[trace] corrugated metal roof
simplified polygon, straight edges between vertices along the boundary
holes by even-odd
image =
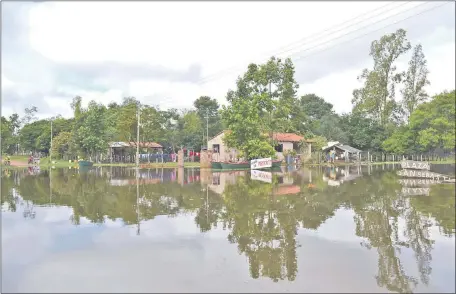
[[[354,153],[363,152],[360,150],[355,148],[348,145],[344,145],[339,143],[339,144],[332,145],[324,147],[323,151],[329,150],[330,149],[334,147],[335,147],[348,152],[350,153]]]

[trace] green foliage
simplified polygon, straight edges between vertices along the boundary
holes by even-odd
[[[242,151],[246,154],[247,154],[246,159],[250,160],[253,159],[260,158],[275,157],[275,150],[271,145],[269,142],[264,139],[251,139],[245,143],[245,147]]]
[[[406,30],[400,29],[394,33],[385,35],[379,39],[372,42],[370,51],[370,55],[373,59],[374,65],[372,70],[364,69],[361,75],[358,79],[364,81],[363,88],[354,90],[352,102],[354,106],[354,111],[362,113],[378,121],[381,126],[385,126],[391,121],[393,114],[397,109],[395,98],[395,92],[396,86],[400,81],[404,73],[396,72],[396,67],[394,63],[398,58],[409,50],[411,46],[406,37]]]
[[[51,134],[50,124],[52,119],[55,155],[92,155],[105,152],[110,141],[136,141],[138,122],[138,113],[140,113],[140,141],[157,142],[163,146],[165,152],[175,152],[182,147],[198,149],[206,144],[208,139],[219,133],[223,129],[229,129],[224,138],[227,145],[242,153],[247,159],[271,156],[275,142],[271,139],[272,132],[290,132],[300,134],[307,138],[314,138],[313,149],[318,150],[329,141],[338,141],[363,150],[381,151],[399,153],[425,152],[440,149],[453,150],[455,143],[455,131],[454,90],[437,95],[431,101],[424,103],[427,99],[426,86],[429,85],[427,65],[421,44],[414,46],[407,72],[399,72],[396,68],[396,61],[411,49],[405,30],[400,29],[372,42],[369,54],[373,61],[372,69],[364,69],[359,77],[363,82],[363,86],[353,91],[353,108],[350,114],[339,115],[334,112],[333,105],[317,95],[312,93],[297,97],[298,84],[294,79],[295,69],[291,60],[272,57],[264,64],[250,64],[245,73],[236,80],[236,90],[227,92],[226,99],[229,103],[221,109],[217,100],[207,96],[198,97],[193,103],[194,108],[185,110],[172,109],[162,110],[157,107],[142,104],[134,97],[125,97],[120,104],[112,102],[106,106],[91,101],[86,109],[82,105],[82,97],[76,96],[71,103],[74,118],[68,119],[57,117],[46,120],[36,120],[37,107],[26,108],[24,116],[20,118],[17,114],[1,118],[1,147],[3,152],[13,154],[19,146],[19,151],[49,153]],[[396,91],[402,94],[401,100],[396,99]],[[397,91],[399,84],[403,89]]]
[[[435,149],[441,149],[452,150],[455,146],[455,90],[451,92],[447,92],[434,96],[431,101],[419,105],[413,112],[410,117],[409,124],[399,128],[383,143],[383,148],[387,151],[400,153],[404,153],[420,151],[431,151]]]
[[[212,99],[207,96],[202,96],[195,100],[193,104],[200,119],[203,124],[204,132],[206,132],[206,123],[208,123],[208,129],[209,134],[208,137],[210,138],[214,136],[220,132],[223,128],[221,118],[219,112],[220,106],[216,99]],[[207,145],[203,141],[203,145]]]
[[[290,59],[284,61],[272,57],[267,63],[260,65],[250,64],[245,74],[237,80],[237,91],[228,91],[227,98],[230,105],[224,106],[221,113],[224,124],[231,131],[224,136],[224,140],[227,145],[240,151],[246,159],[262,157],[268,157],[274,154],[273,142],[267,134],[274,132],[290,132],[297,131],[302,123],[301,119],[303,115],[299,107],[295,107],[298,103],[296,93],[298,86],[294,78],[294,67]]]
[[[71,132],[66,131],[62,131],[64,132],[60,132],[54,139],[53,137],[52,152],[53,157],[63,157],[63,156],[68,154],[70,150],[71,138],[72,135]]]
[[[405,76],[404,87],[401,91],[403,97],[402,101],[403,107],[403,111],[405,112],[407,119],[411,115],[418,105],[426,100],[429,97],[425,91],[424,87],[430,84],[430,83],[427,77],[429,72],[427,68],[427,62],[424,55],[422,51],[422,46],[419,44],[414,48],[412,57],[409,63],[409,68]]]
[[[13,153],[16,147],[17,142],[17,138],[14,135],[14,127],[12,122],[6,118],[2,116],[1,119],[1,123],[0,127],[1,131],[1,149],[2,153],[11,154]]]
[[[304,138],[308,139],[312,139],[312,149],[316,151],[318,151],[322,150],[323,147],[327,145],[328,141],[325,137],[313,135],[311,135]]]

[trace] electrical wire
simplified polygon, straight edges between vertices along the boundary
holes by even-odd
[[[289,56],[295,61],[300,60],[304,58],[327,50],[344,43],[363,37],[372,33],[390,26],[404,21],[440,7],[453,2],[447,2],[419,12],[403,19],[394,22],[386,25],[374,30],[358,36],[337,44],[312,53],[304,56],[299,55],[296,59],[292,57],[300,53],[305,52],[318,47],[329,43],[358,31],[362,30],[366,28],[379,23],[385,20],[403,13],[411,11],[430,2],[427,2],[416,6],[408,10],[404,10],[395,14],[391,15],[373,23],[364,26],[356,30],[351,31],[345,34],[324,42],[297,52]],[[216,73],[213,77],[209,76],[201,79],[198,83],[200,84],[204,84],[211,80],[218,79]]]
[[[394,22],[386,25],[374,30],[368,32],[364,34],[337,44],[333,46],[325,48],[322,50],[315,52],[314,53],[302,56],[298,56],[298,57],[292,60],[297,61],[305,58],[312,55],[323,52],[329,49],[331,49],[341,44],[361,38],[370,34],[386,28],[390,26],[407,20],[420,15],[426,12],[428,12],[453,2],[445,2],[444,4],[438,5],[426,10],[424,10],[416,14],[414,14],[408,17]],[[422,6],[420,5],[419,5],[415,7]]]
[[[264,53],[263,55],[268,55],[273,56],[280,55],[295,49],[302,47],[304,42],[308,45],[310,40],[316,39],[318,37],[327,37],[336,33],[344,30],[348,28],[361,23],[367,20],[366,18],[362,20],[351,24],[347,26],[342,26],[345,24],[352,22],[352,21],[368,15],[373,12],[378,12],[382,9],[396,3],[389,3],[377,9],[374,9],[363,13],[351,19],[335,25],[319,32],[313,34],[309,36],[304,37],[297,41],[291,43],[273,51],[269,51],[268,53]],[[370,18],[381,15],[405,5],[413,1],[407,1],[391,8],[391,9],[374,14]],[[212,76],[217,76],[226,72],[240,69],[239,65],[238,67],[229,68],[203,78],[203,80],[209,79],[210,80]],[[326,32],[330,31],[335,28],[339,28],[337,30],[325,35]]]

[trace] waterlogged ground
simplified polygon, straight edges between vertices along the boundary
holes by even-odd
[[[82,171],[66,169],[14,171],[2,170],[2,292],[351,292],[455,292],[455,184],[435,184],[424,181],[400,181],[392,165],[368,167],[322,168],[275,172],[234,172],[214,173],[192,169],[181,170],[165,169],[140,170],[139,181],[135,177],[135,168],[100,168]],[[437,172],[454,173],[454,166],[439,166]]]

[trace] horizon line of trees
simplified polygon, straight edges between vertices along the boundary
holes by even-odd
[[[404,154],[439,151],[455,151],[455,90],[445,91],[430,98],[425,89],[429,84],[427,62],[420,43],[413,48],[407,38],[405,30],[401,29],[372,42],[369,54],[373,61],[372,69],[364,69],[358,79],[363,85],[353,91],[352,112],[340,115],[335,112],[332,104],[314,93],[297,96],[298,85],[294,77],[295,71],[291,58],[283,60],[273,57],[264,64],[250,64],[246,72],[238,78],[235,90],[229,90],[226,96],[229,105],[221,107],[216,99],[206,96],[197,97],[191,109],[180,109],[174,108],[166,110],[139,102],[135,97],[125,97],[120,104],[112,102],[107,105],[91,101],[83,108],[81,96],[76,96],[71,103],[73,117],[68,119],[58,116],[48,119],[36,119],[38,109],[33,106],[26,109],[22,118],[16,113],[7,118],[1,117],[1,143],[2,153],[13,154],[17,152],[38,152],[49,154],[51,137],[51,119],[52,123],[53,147],[52,154],[57,157],[68,156],[90,156],[106,152],[109,141],[135,141],[137,129],[137,111],[139,106],[141,113],[140,140],[157,142],[163,146],[167,153],[185,147],[197,150],[206,145],[207,138],[215,135],[224,129],[231,129],[231,133],[225,136],[225,143],[229,146],[235,148],[249,158],[271,156],[274,152],[274,142],[266,134],[272,132],[293,132],[315,140],[313,148],[318,150],[329,141],[337,141],[364,150]],[[401,72],[397,70],[396,61],[411,49],[412,53],[407,71]],[[206,115],[208,119],[208,133],[206,133]],[[400,99],[395,98],[399,92]]]

